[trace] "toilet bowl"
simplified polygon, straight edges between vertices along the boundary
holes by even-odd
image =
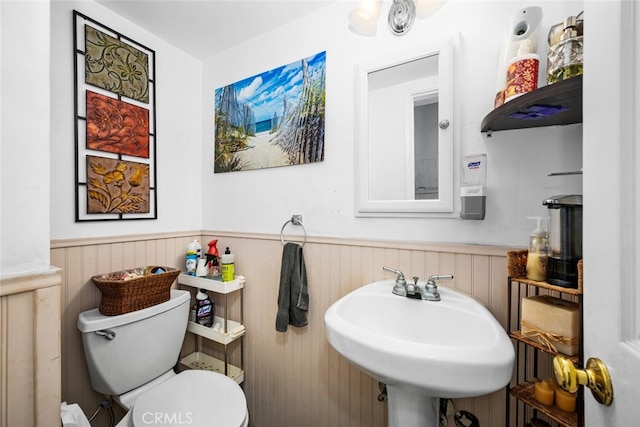
[[[154,425],[203,427],[207,426],[246,427],[249,419],[245,396],[239,385],[229,377],[218,373],[202,370],[189,370],[176,374],[173,369],[178,357],[187,326],[190,297],[189,291],[173,290],[169,301],[141,310],[117,316],[103,316],[96,308],[80,314],[77,325],[81,332],[85,356],[93,390],[112,397],[127,413],[117,427],[136,427]]]
[[[136,427],[153,425],[207,427],[214,426],[244,427],[248,426],[248,413],[246,407],[246,401],[242,391],[233,380],[221,374],[207,371],[190,370],[182,372],[139,396],[130,410],[116,427]]]

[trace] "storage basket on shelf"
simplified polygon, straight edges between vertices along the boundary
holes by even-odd
[[[150,266],[92,276],[92,281],[101,292],[102,296],[98,311],[104,315],[120,315],[149,307],[170,300],[170,287],[179,274],[180,270],[167,267]]]

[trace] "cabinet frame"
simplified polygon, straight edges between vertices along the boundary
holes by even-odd
[[[538,342],[523,335],[519,329],[521,318],[521,305],[522,299],[531,296],[541,295],[542,289],[547,294],[578,303],[580,316],[580,338],[578,354],[574,356],[567,356],[577,365],[583,365],[583,291],[581,285],[576,289],[557,286],[544,282],[534,281],[526,278],[522,270],[508,265],[508,311],[507,330],[514,343],[515,356],[514,376],[506,387],[506,427],[513,427],[526,426],[529,419],[542,414],[558,426],[565,427],[582,427],[584,423],[584,387],[579,388],[577,396],[577,405],[575,413],[568,413],[555,406],[546,406],[537,401],[534,396],[534,385],[539,379],[539,354],[549,358],[562,353],[551,351]],[[524,258],[526,264],[526,250],[524,251],[510,252],[508,256],[509,264],[518,263],[512,259],[520,257],[520,265]],[[515,419],[515,424],[511,425],[512,398],[514,399]],[[579,273],[579,281],[582,282],[582,275]],[[579,271],[583,268],[580,262]]]
[[[196,350],[180,360],[181,364],[192,369],[203,369],[221,373],[230,377],[240,385],[244,380],[244,338],[246,330],[244,326],[244,294],[245,278],[241,276],[235,276],[234,281],[224,282],[205,277],[192,276],[182,272],[178,277],[178,284],[199,289],[204,289],[224,296],[224,316],[215,316],[214,325],[220,322],[221,328],[218,332],[212,328],[201,325],[189,320],[186,331],[193,333],[196,339]],[[199,350],[199,338],[204,338],[222,345],[224,349],[224,357],[222,361]],[[240,292],[240,317],[239,322],[229,318],[228,295],[235,292]],[[228,350],[228,345],[239,340],[240,344],[240,366],[236,366],[229,363]]]

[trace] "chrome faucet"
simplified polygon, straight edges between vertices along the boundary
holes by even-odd
[[[433,301],[440,301],[441,299],[440,295],[437,289],[437,285],[435,281],[437,280],[448,279],[450,280],[454,278],[453,275],[434,275],[429,277],[422,293],[422,299]]]
[[[440,301],[441,298],[437,288],[436,280],[453,279],[453,275],[436,275],[430,276],[425,285],[424,289],[420,288],[418,284],[419,277],[415,276],[413,278],[413,283],[408,283],[405,278],[403,273],[399,270],[389,267],[383,266],[383,270],[396,274],[396,280],[392,292],[393,294],[406,297],[426,300],[431,301]]]
[[[392,292],[397,295],[402,296],[407,296],[407,283],[405,279],[404,274],[399,270],[384,266],[383,265],[383,270],[391,272],[397,275],[396,280]]]

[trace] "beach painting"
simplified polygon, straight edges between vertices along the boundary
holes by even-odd
[[[325,86],[326,66],[326,51],[248,78],[215,90],[214,172],[219,173],[260,169],[320,162],[324,160]]]

